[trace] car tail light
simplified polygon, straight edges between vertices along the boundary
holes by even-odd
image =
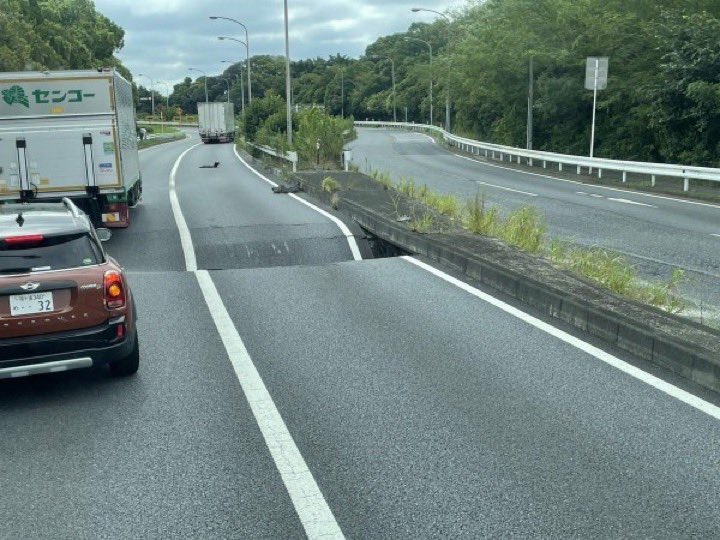
[[[35,234],[37,235],[24,235],[7,237],[3,239],[6,244],[11,246],[30,245],[35,245],[41,243],[44,239],[43,235]]]
[[[122,275],[116,271],[107,271],[104,276],[104,294],[106,307],[109,309],[115,309],[123,307],[126,301],[125,290]]]

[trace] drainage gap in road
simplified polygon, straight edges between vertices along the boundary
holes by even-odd
[[[370,246],[374,258],[390,258],[411,255],[411,253],[385,240],[374,235],[365,229],[362,230],[365,234],[364,238]]]

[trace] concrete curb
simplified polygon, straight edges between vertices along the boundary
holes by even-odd
[[[474,280],[500,291],[544,313],[569,323],[593,336],[608,342],[638,357],[670,370],[711,390],[720,391],[720,359],[716,353],[691,341],[666,333],[662,333],[638,320],[630,319],[602,307],[578,295],[571,294],[504,267],[481,254],[470,253],[432,237],[416,233],[348,199],[343,199],[341,210],[355,220],[362,227],[376,236],[409,252],[452,266]],[[681,335],[687,335],[699,330],[695,324],[675,318],[678,326],[683,326]]]

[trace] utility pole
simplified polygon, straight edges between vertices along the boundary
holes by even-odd
[[[286,75],[286,104],[287,126],[287,137],[289,146],[292,146],[293,142],[292,123],[292,111],[291,80],[290,63],[289,42],[288,13],[288,1],[284,0],[284,14],[285,36]]]
[[[527,149],[532,151],[533,145],[533,115],[534,93],[534,71],[533,58],[531,57],[529,61],[529,79],[528,100],[527,123]]]

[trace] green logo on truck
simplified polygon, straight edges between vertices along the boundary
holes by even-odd
[[[28,98],[25,93],[22,87],[15,85],[5,90],[1,91],[3,99],[8,105],[12,105],[16,103],[21,104],[28,108],[29,108],[29,103]]]
[[[37,104],[77,103],[81,103],[87,98],[95,97],[96,94],[84,92],[78,89],[60,90],[48,90],[36,89],[29,93],[34,97],[34,103]],[[14,85],[9,88],[1,91],[3,99],[7,105],[20,104],[29,109],[29,99],[23,88],[18,85]]]

